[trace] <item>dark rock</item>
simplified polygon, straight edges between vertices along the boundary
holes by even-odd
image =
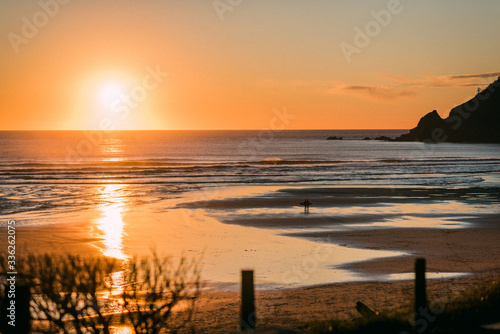
[[[404,134],[394,140],[399,141],[403,141],[444,142],[500,143],[500,76],[499,79],[492,83],[484,90],[467,102],[452,109],[447,118],[443,119],[439,115],[435,110],[422,117],[417,126],[407,134]]]
[[[385,136],[378,136],[380,137],[376,137],[375,140],[386,141],[393,141],[393,139],[389,137]]]
[[[438,135],[441,133],[441,130],[446,133],[449,131],[449,126],[447,122],[440,117],[436,110],[434,110],[421,118],[417,126],[413,129],[407,134],[404,134],[395,139],[398,141],[429,141],[435,138],[434,142],[437,142]]]
[[[331,136],[326,139],[328,140],[344,140],[342,139],[344,138],[335,136]]]

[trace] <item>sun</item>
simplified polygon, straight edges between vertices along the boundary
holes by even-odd
[[[124,94],[124,90],[122,86],[118,83],[114,82],[109,82],[105,84],[100,88],[100,99],[103,104],[110,109],[114,109],[120,102],[123,98]]]

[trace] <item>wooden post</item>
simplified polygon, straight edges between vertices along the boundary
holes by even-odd
[[[426,289],[425,273],[426,269],[426,263],[424,258],[418,258],[415,263],[415,300],[414,323],[414,328],[415,332],[423,334],[429,333],[432,327],[432,323],[437,319],[429,310],[427,306]]]
[[[364,317],[368,319],[372,318],[378,315],[378,312],[376,312],[370,309],[370,308],[360,301],[358,301],[355,307],[360,314]]]
[[[254,283],[253,280],[253,270],[242,270],[242,295],[241,304],[240,327],[240,331],[244,333],[252,333],[256,323],[255,310]]]
[[[415,263],[415,312],[418,313],[422,309],[427,309],[426,289],[425,274],[426,269],[426,265],[425,258],[418,258]]]

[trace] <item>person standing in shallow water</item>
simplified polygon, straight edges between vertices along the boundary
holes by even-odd
[[[303,202],[299,204],[304,205],[304,213],[309,213],[309,206],[311,205],[311,201],[310,203],[309,199],[305,199],[304,202]]]

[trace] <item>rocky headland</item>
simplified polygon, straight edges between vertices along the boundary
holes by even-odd
[[[432,142],[436,143],[441,142],[459,142],[482,143],[500,143],[500,77],[485,89],[477,93],[475,97],[451,110],[448,117],[443,119],[435,110],[422,117],[416,127],[410,130],[410,132],[393,140],[398,141],[413,141]]]

